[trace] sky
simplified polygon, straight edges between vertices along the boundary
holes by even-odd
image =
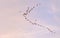
[[[0,38],[60,38],[60,0],[0,0]],[[41,27],[32,25],[32,24],[25,20],[22,14],[25,13],[25,12],[28,6],[29,7],[31,8],[37,4],[39,4],[40,2],[40,5],[32,10],[28,17],[28,18],[34,22],[38,23],[47,27],[48,27],[53,31],[55,32],[53,33],[49,32],[46,28]],[[36,20],[36,21],[35,22],[35,20]]]

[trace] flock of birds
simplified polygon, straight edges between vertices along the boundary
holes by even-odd
[[[31,8],[27,7],[29,8],[24,12],[26,13],[21,14],[24,16],[25,20],[32,24],[32,25],[36,25],[47,29],[48,31],[53,32],[51,29],[45,26],[39,24],[35,22],[32,22],[29,18],[28,20],[27,15],[31,13],[32,10],[40,5],[41,4],[37,4]]]

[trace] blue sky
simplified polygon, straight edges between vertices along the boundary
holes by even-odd
[[[0,0],[0,38],[60,38],[60,0]],[[36,5],[36,4],[40,3],[40,6],[39,6],[35,8],[31,11],[31,14],[29,14],[28,19],[29,17],[31,21],[32,19],[32,21],[40,24],[50,28],[52,30],[56,32],[54,33],[49,32],[46,28],[45,28],[37,26],[35,26],[26,21],[22,15],[22,13],[24,13],[27,8],[27,7],[31,7],[30,8]],[[38,21],[35,21],[36,20]]]

